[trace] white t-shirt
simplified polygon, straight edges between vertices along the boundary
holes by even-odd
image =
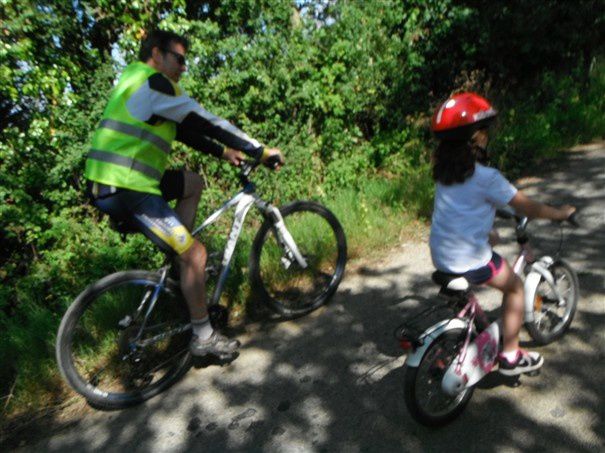
[[[462,273],[487,265],[492,255],[492,250],[488,241],[489,233],[493,226],[496,207],[507,205],[518,191],[498,170],[475,163],[475,173],[464,182],[446,186],[437,182],[429,245],[433,264],[441,271],[453,273]]]

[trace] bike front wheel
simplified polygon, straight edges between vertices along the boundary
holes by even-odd
[[[579,296],[579,283],[577,275],[573,268],[565,260],[556,260],[549,268],[554,281],[554,286],[541,277],[534,295],[534,321],[526,323],[527,330],[534,341],[539,344],[545,345],[561,337],[569,327],[576,312]],[[557,292],[563,297],[561,301],[557,296]]]
[[[457,395],[453,396],[446,394],[442,389],[442,381],[448,369],[459,353],[465,340],[465,332],[461,329],[452,329],[436,338],[425,353],[417,367],[406,367],[404,385],[404,397],[407,408],[414,419],[423,425],[436,427],[444,425],[456,418],[464,409],[473,394],[474,387],[467,388]]]
[[[161,277],[158,273],[143,271],[125,271],[110,275],[89,286],[77,298],[64,315],[57,334],[56,355],[61,374],[73,389],[82,395],[91,403],[101,408],[114,409],[142,402],[164,390],[178,380],[189,368],[191,361],[188,345],[191,338],[190,319],[186,305],[176,284],[167,278],[163,286],[158,286]],[[156,303],[142,328],[142,322],[155,291],[159,291]]]
[[[287,318],[292,318],[309,313],[325,303],[334,293],[343,277],[347,258],[346,238],[342,227],[333,213],[318,203],[306,201],[297,201],[279,209],[286,228],[307,264],[304,269],[299,263],[281,238],[273,220],[268,218],[262,225],[254,240],[250,257],[250,272],[253,291],[276,312]]]

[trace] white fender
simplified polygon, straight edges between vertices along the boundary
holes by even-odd
[[[525,276],[524,289],[525,313],[525,317],[524,321],[527,323],[531,323],[535,321],[534,312],[534,305],[537,288],[541,278],[543,278],[552,285],[554,285],[554,281],[551,272],[547,269],[553,263],[553,259],[551,257],[545,256],[531,265],[529,273]]]
[[[447,331],[461,328],[466,330],[468,323],[458,318],[444,320],[428,328],[418,339],[423,343],[415,351],[408,356],[405,363],[409,367],[418,367],[422,358],[434,340]]]

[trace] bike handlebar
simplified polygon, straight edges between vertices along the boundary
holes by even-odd
[[[253,170],[255,170],[261,163],[274,171],[282,163],[279,155],[272,155],[274,156],[269,156],[265,162],[261,162],[260,159],[246,159],[242,161],[239,165],[239,178],[241,182],[244,187],[251,183],[249,176]]]

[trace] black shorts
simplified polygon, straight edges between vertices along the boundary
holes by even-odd
[[[503,261],[500,255],[495,252],[493,252],[491,259],[486,265],[479,268],[468,271],[462,274],[471,284],[478,285],[482,284],[487,283],[501,271],[503,266]]]
[[[176,253],[180,255],[190,248],[194,241],[190,233],[181,221],[173,209],[168,205],[168,201],[183,198],[184,190],[184,173],[180,171],[166,171],[163,176],[160,185],[162,196],[125,189],[107,186],[89,181],[87,187],[88,196],[96,207],[118,222],[125,222],[127,226],[141,232],[163,251],[170,254]]]

